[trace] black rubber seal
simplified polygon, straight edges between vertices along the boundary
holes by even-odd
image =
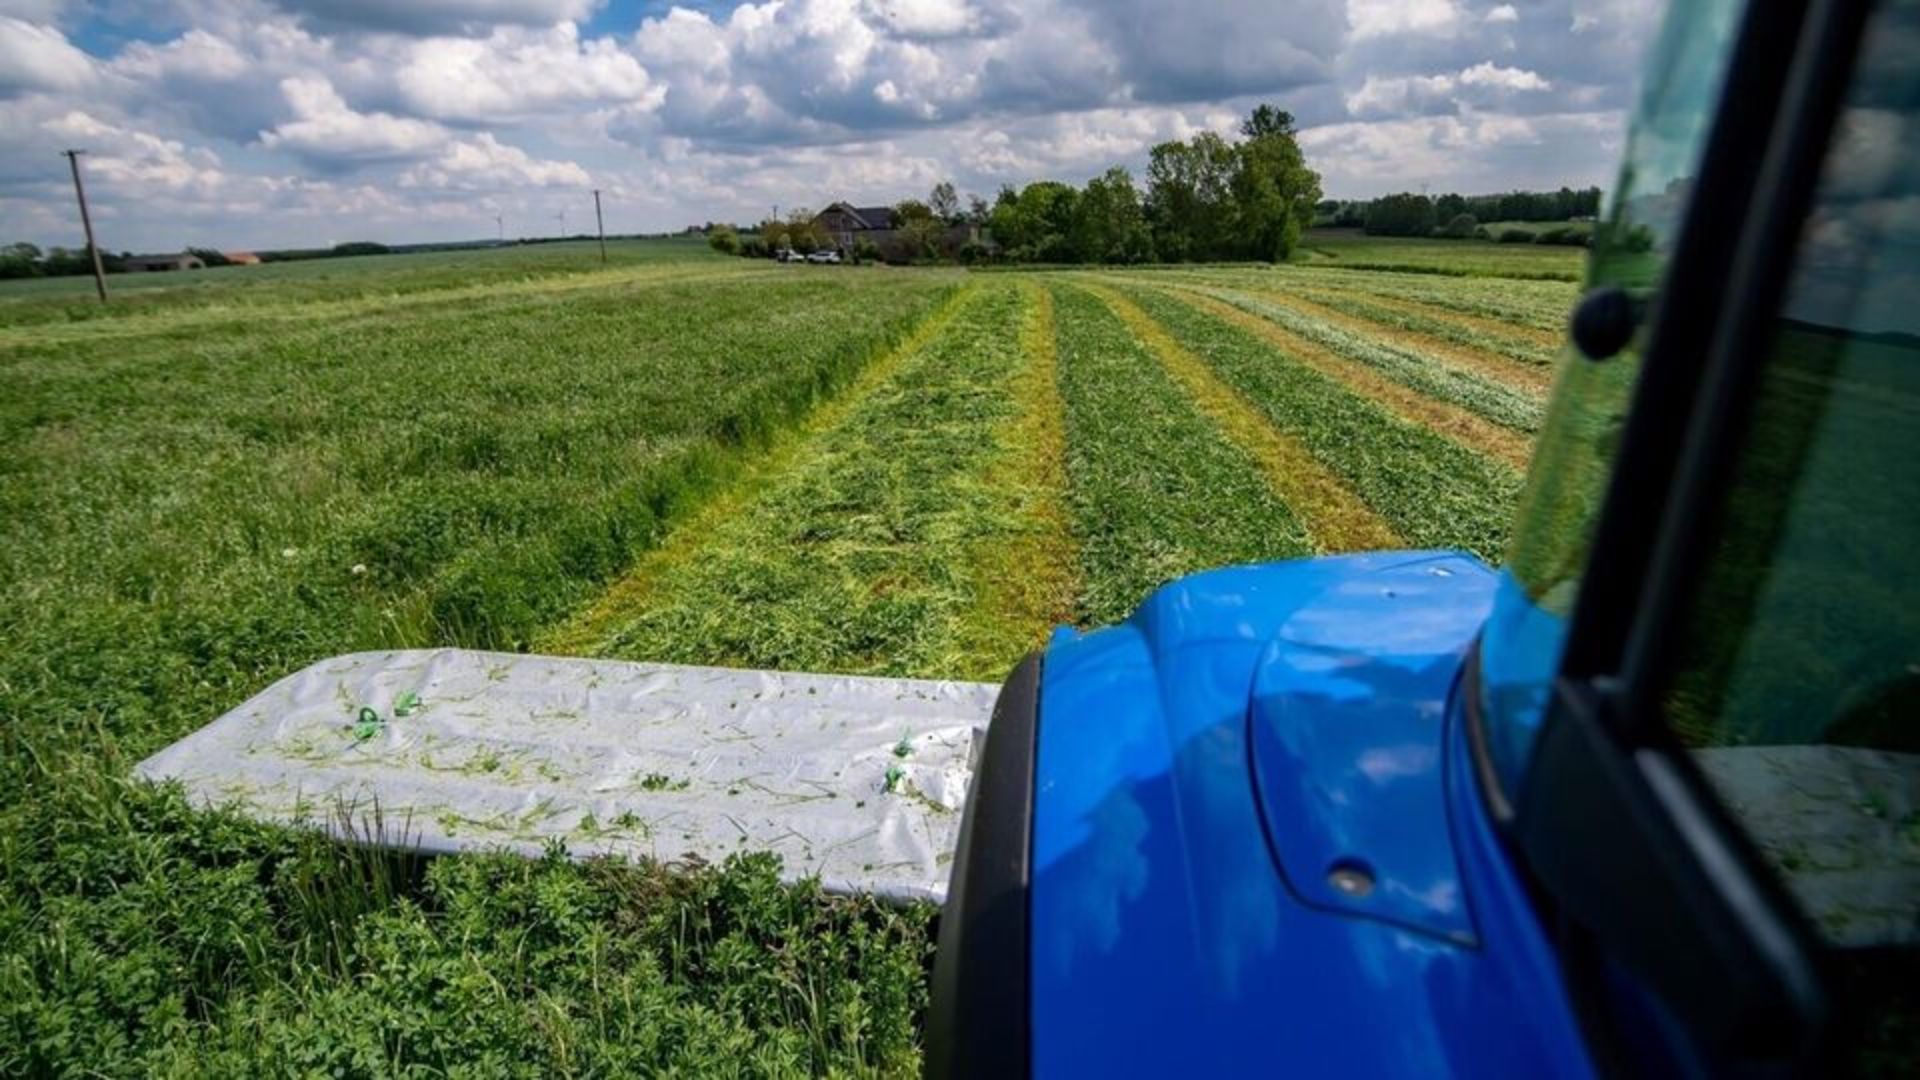
[[[1029,944],[1029,884],[1041,654],[1031,654],[1013,670],[997,699],[962,820],[946,901],[941,916],[928,1019],[924,1074],[930,1080],[979,1077],[1026,1078],[1030,1073]]]

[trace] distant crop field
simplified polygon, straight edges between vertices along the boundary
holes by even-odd
[[[741,262],[682,245],[624,248],[605,269],[591,247],[332,260],[158,284],[102,311],[59,289],[0,289],[0,783],[0,1072],[701,1072],[910,1076],[917,1070],[932,914],[780,885],[764,858],[704,868],[367,854],[213,813],[123,779],[132,763],[313,660],[353,650],[452,645],[805,670],[997,680],[1055,625],[1111,622],[1168,579],[1213,566],[1377,547],[1454,547],[1495,562],[1554,373],[1579,250],[1367,240],[1293,265],[988,274]],[[1463,251],[1469,276],[1432,271]]]

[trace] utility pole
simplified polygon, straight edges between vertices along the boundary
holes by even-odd
[[[498,240],[501,245],[504,245],[504,214],[495,214],[498,233]]]
[[[99,300],[105,305],[108,299],[102,261],[90,222],[90,215],[78,163],[78,156],[86,151],[69,149],[62,152],[69,160],[85,236],[92,263]]]
[[[593,191],[596,211],[596,220],[599,242],[600,258],[603,265],[607,264],[604,230],[604,224],[601,207],[601,193],[599,189]]]

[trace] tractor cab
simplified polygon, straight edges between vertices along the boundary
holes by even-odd
[[[1913,1074],[1920,1021],[1920,579],[1909,560],[1920,541],[1920,68],[1920,3],[1693,0],[1671,6],[1648,67],[1503,567],[1441,552],[1383,553],[1214,571],[1165,586],[1123,626],[1055,637],[1002,691],[963,825],[941,930],[927,1058],[930,1076],[1164,1074],[1247,1068],[1319,1075]]]

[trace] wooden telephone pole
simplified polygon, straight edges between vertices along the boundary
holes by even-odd
[[[601,207],[601,192],[598,188],[593,191],[596,211],[596,221],[599,243],[600,258],[603,265],[607,264],[604,230],[604,224]]]
[[[83,225],[84,234],[91,259],[99,299],[104,304],[108,299],[102,260],[95,240],[77,157],[85,151],[74,149],[69,149],[62,152],[69,160]]]

